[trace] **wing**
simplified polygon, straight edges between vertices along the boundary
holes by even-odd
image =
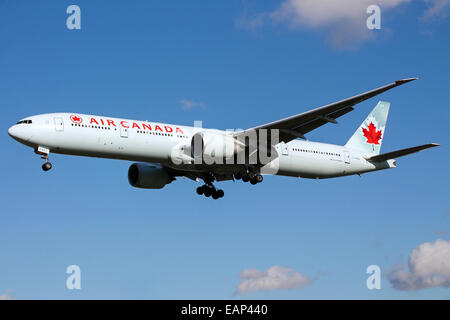
[[[258,131],[262,129],[280,129],[279,135],[280,141],[288,142],[296,138],[301,138],[305,139],[304,135],[309,132],[329,122],[333,123],[337,123],[336,119],[353,110],[354,110],[353,106],[359,103],[375,96],[393,88],[417,79],[418,78],[408,78],[406,79],[398,80],[392,83],[370,91],[324,106],[302,113],[276,121],[238,132],[235,134],[237,138],[247,135],[253,131]]]

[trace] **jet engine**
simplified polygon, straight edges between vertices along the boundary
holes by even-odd
[[[129,182],[132,186],[137,188],[154,189],[161,189],[167,184],[171,183],[175,178],[167,172],[167,170],[163,168],[158,166],[140,163],[135,163],[130,166],[128,173],[128,178]]]
[[[238,141],[231,136],[219,131],[211,131],[196,132],[193,136],[191,142],[191,154],[192,158],[197,159],[202,158],[206,162],[217,160],[229,159],[239,152],[244,149]]]

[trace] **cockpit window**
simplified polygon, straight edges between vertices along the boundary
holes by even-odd
[[[18,122],[16,123],[18,124],[31,124],[32,122],[32,120],[22,120]]]

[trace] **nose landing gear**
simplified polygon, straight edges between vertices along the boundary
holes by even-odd
[[[43,159],[45,159],[46,162],[42,165],[42,170],[44,171],[48,171],[52,168],[52,164],[48,161],[48,158],[50,151],[49,149],[45,147],[40,146],[35,149],[35,153],[41,155],[42,160]]]
[[[48,171],[52,168],[52,164],[47,160],[42,166],[43,171]]]

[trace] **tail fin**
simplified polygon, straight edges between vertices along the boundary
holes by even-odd
[[[389,110],[390,104],[389,102],[380,101],[367,117],[364,121],[347,142],[344,147],[358,150],[367,154],[376,155],[380,153],[381,145],[385,132],[385,128]]]

